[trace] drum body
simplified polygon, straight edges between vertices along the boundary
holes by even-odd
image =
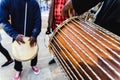
[[[32,59],[37,55],[38,51],[38,45],[35,44],[32,48],[30,45],[29,37],[24,37],[23,39],[25,43],[26,44],[20,43],[22,44],[18,44],[15,40],[12,44],[12,54],[15,59],[19,61],[27,61]]]
[[[81,19],[76,18],[72,18],[65,21],[64,21],[63,25],[59,27],[55,33],[51,36],[49,43],[49,47],[50,51],[54,54],[56,58],[61,65],[63,69],[69,78],[71,80],[120,80],[120,43],[118,35],[117,38],[113,37],[115,35],[111,33],[110,34],[106,34],[109,32],[107,30],[105,31],[97,26],[97,25],[88,23],[80,20]]]

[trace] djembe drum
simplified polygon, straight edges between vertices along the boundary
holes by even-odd
[[[25,43],[23,44],[24,43],[18,44],[17,41],[14,41],[12,44],[12,54],[15,59],[19,61],[27,61],[31,60],[37,55],[38,51],[38,47],[37,43],[35,44],[31,47],[30,44],[29,37],[24,37],[23,39]]]
[[[54,53],[56,59],[62,68],[63,70],[67,75],[70,80],[120,80],[120,38],[116,35],[106,30],[95,24],[87,22],[85,22],[81,20],[77,17],[73,17],[75,18],[71,18],[63,22],[63,24],[58,26],[58,27],[55,33],[50,37],[49,44],[49,48],[52,53]]]

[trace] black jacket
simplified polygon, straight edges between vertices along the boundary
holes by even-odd
[[[120,0],[72,0],[73,6],[75,10],[78,14],[81,14],[93,7],[99,3],[99,2],[104,1],[104,3],[98,15],[97,16],[95,23],[112,32],[120,36]]]

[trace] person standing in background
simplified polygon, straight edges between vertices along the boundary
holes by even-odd
[[[3,67],[7,66],[13,62],[13,60],[9,54],[9,52],[2,46],[1,42],[2,38],[0,33],[0,52],[6,57],[7,61],[8,62],[6,62],[0,67]]]
[[[46,33],[48,36],[51,32],[53,20],[53,16],[54,12],[53,14],[54,10],[53,12],[54,6],[54,0],[51,0],[50,9],[48,19],[48,25]]]
[[[0,23],[7,34],[13,38],[13,41],[16,40],[18,44],[23,44],[25,43],[23,39],[25,36],[29,37],[30,44],[31,48],[36,42],[37,44],[37,38],[38,36],[41,31],[41,15],[39,3],[38,4],[37,0],[0,0]],[[16,71],[16,73],[13,79],[14,80],[20,80],[23,66],[22,67],[22,62],[15,59],[15,63],[14,68]],[[40,71],[39,68],[36,67],[37,63],[37,54],[31,61],[31,67],[32,71],[36,74],[39,74]],[[9,14],[11,17],[11,25],[8,20],[9,18]],[[25,53],[28,54],[29,56],[29,53]]]
[[[61,13],[62,9],[67,1],[68,0],[52,0],[51,3],[49,15],[48,21],[48,25],[46,33],[47,35],[51,33],[50,29],[51,31],[52,29],[52,32],[56,31],[56,26],[57,28],[56,24],[62,24],[62,22],[67,18],[65,16],[61,15]],[[55,63],[55,60],[53,59],[51,60],[50,60],[49,64],[51,64]]]

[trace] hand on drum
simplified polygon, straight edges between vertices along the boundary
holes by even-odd
[[[23,43],[24,45],[25,41],[23,40],[24,36],[25,35],[19,34],[18,35],[16,38],[16,40],[18,44]],[[30,43],[30,45],[32,48],[35,44],[36,45],[37,40],[35,40],[37,39],[31,36],[29,39]]]
[[[29,39],[30,43],[30,45],[32,48],[35,44],[36,45],[37,40],[36,39],[36,38],[31,36]]]
[[[18,37],[17,35],[16,40],[18,44],[23,43],[25,43],[23,39],[24,35],[20,34],[18,34]]]

